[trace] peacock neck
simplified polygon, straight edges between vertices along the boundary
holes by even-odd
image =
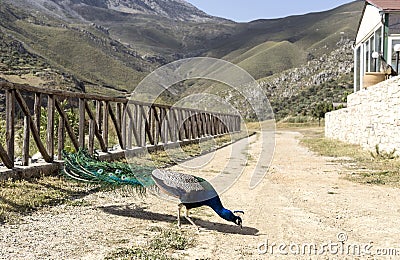
[[[228,221],[234,221],[234,214],[229,210],[223,207],[223,206],[219,198],[220,197],[216,197],[210,200],[208,206],[209,206],[222,218]]]

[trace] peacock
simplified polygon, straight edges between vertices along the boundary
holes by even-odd
[[[389,79],[389,77],[393,76],[397,76],[398,74],[399,73],[395,70],[394,70],[392,66],[388,64],[386,60],[384,59],[382,51],[381,53],[380,51],[379,55],[381,63],[380,69],[380,73],[381,72],[385,74],[385,79]]]
[[[178,228],[181,228],[181,210],[184,206],[186,208],[184,217],[199,231],[198,227],[189,216],[189,210],[195,208],[203,206],[207,206],[213,209],[221,218],[234,223],[242,228],[242,221],[241,217],[235,214],[240,213],[245,214],[240,210],[232,211],[224,208],[220,199],[216,191],[210,183],[203,178],[178,172],[174,172],[147,166],[133,165],[120,162],[112,162],[100,161],[97,156],[88,154],[87,150],[81,149],[75,153],[63,152],[64,166],[63,173],[70,178],[79,181],[118,187],[127,185],[134,188],[138,194],[144,195],[147,189],[151,189],[163,192],[168,195],[179,199],[177,221]]]

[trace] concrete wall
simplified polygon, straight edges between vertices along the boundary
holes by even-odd
[[[331,112],[326,114],[325,125],[325,133],[326,137],[343,141],[348,143],[357,144],[373,152],[378,144],[381,151],[391,152],[394,148],[400,156],[400,77],[396,77],[355,93],[348,96],[348,107],[343,109]]]

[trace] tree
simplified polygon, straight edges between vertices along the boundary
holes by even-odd
[[[326,102],[322,102],[314,105],[311,112],[313,117],[318,119],[319,126],[320,126],[320,122],[322,118],[325,118],[325,114],[333,110],[333,104],[331,103]]]

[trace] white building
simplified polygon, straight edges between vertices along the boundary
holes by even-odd
[[[359,24],[355,45],[354,56],[354,91],[356,92],[364,88],[364,77],[367,72],[380,72],[380,58],[373,58],[373,53],[382,53],[385,60],[396,70],[397,65],[396,60],[397,53],[393,50],[396,44],[400,44],[400,0],[366,0],[361,20]]]

